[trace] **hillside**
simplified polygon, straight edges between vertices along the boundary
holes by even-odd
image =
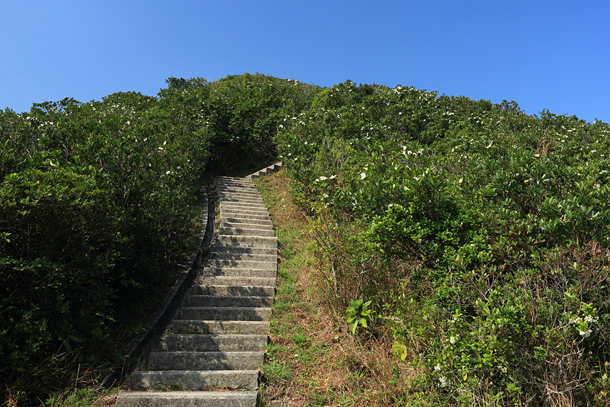
[[[406,392],[413,403],[448,405],[606,405],[607,387],[610,214],[608,158],[610,127],[603,122],[587,123],[575,117],[558,116],[545,111],[539,117],[525,115],[513,101],[497,104],[460,97],[448,97],[407,87],[357,86],[349,81],[322,91],[314,100],[310,109],[288,120],[277,136],[280,156],[293,179],[298,200],[313,220],[312,234],[320,264],[316,283],[334,309],[343,310],[353,334],[363,339],[392,332],[394,355],[421,372]]]
[[[0,111],[0,351],[3,400],[10,405],[26,405],[59,398],[63,391],[94,382],[97,375],[120,358],[122,348],[139,330],[179,272],[191,249],[204,185],[213,175],[241,175],[281,159],[291,180],[291,194],[307,217],[314,260],[313,284],[329,311],[344,318],[350,337],[363,346],[376,340],[393,352],[399,371],[416,372],[415,377],[392,398],[406,404],[467,405],[605,405],[608,391],[607,369],[609,316],[610,230],[608,124],[543,112],[538,116],[526,115],[515,102],[492,103],[399,86],[357,85],[349,81],[327,89],[262,75],[245,74],[216,81],[171,78],[155,98],[131,92],[111,94],[99,102],[82,103],[71,99],[35,104],[27,114]]]
[[[169,78],[157,98],[130,92],[114,93],[97,102],[82,103],[72,99],[34,104],[29,113],[17,114],[9,109],[0,112],[0,350],[0,389],[4,403],[24,405],[39,403],[59,392],[78,383],[92,383],[112,365],[120,361],[125,344],[139,334],[188,259],[196,240],[204,186],[215,174],[239,174],[255,171],[274,161],[276,154],[273,138],[283,116],[297,114],[308,105],[318,88],[256,74],[228,77],[213,83],[200,78],[188,79]]]

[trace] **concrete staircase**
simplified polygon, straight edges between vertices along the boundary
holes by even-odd
[[[131,378],[131,388],[137,391],[120,392],[116,406],[256,406],[259,372],[264,360],[277,271],[277,241],[267,209],[249,176],[244,178],[216,177],[216,187],[220,204],[220,220],[216,236],[212,241],[210,252],[202,272],[172,323],[148,357],[148,370],[137,370]]]
[[[271,165],[256,172],[248,176],[247,178],[252,179],[264,176],[280,170],[283,166],[284,165],[280,162]]]

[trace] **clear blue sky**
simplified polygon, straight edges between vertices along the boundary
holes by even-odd
[[[94,100],[118,91],[135,91],[155,96],[169,77],[204,77],[214,81],[230,74],[259,73],[325,86],[351,80],[357,83],[412,86],[449,95],[460,95],[500,102],[504,99],[516,101],[528,114],[537,114],[545,108],[556,114],[575,115],[590,122],[597,118],[610,123],[610,2],[606,0],[571,1],[503,0],[467,1],[428,0],[376,1],[310,0],[306,1],[230,0],[2,0],[0,11],[0,108],[9,107],[17,112],[28,111],[33,102],[56,101],[68,96],[83,102]]]

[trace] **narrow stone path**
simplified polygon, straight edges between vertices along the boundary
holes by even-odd
[[[152,406],[256,406],[259,373],[264,361],[277,272],[277,239],[266,207],[250,176],[245,178],[217,177],[216,184],[220,205],[220,224],[202,273],[170,326],[149,356],[148,369],[135,372],[131,379],[131,387],[139,391],[121,392],[117,399],[117,407]],[[251,176],[264,175],[267,171],[255,173]]]

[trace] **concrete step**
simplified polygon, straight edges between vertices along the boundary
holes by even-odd
[[[251,192],[249,191],[260,193],[252,183],[228,182],[222,182],[216,184],[216,190],[220,192],[231,191],[246,191]]]
[[[253,182],[249,179],[245,177],[236,177],[222,176],[219,176],[215,177],[217,184],[244,184],[249,185],[247,184],[253,185]]]
[[[270,269],[265,269],[241,268],[237,267],[235,268],[223,267],[221,268],[205,268],[203,271],[203,278],[226,277],[238,279],[249,278],[276,278],[277,274],[276,270]]]
[[[256,407],[258,395],[256,391],[230,392],[206,392],[184,391],[178,391],[174,392],[125,392],[118,394],[116,407],[165,407],[169,406],[176,407]]]
[[[155,352],[170,351],[227,352],[243,351],[252,352],[263,352],[268,342],[267,335],[247,335],[227,334],[223,335],[213,334],[164,334],[155,347]]]
[[[277,256],[273,254],[259,254],[236,252],[211,252],[210,255],[209,260],[218,261],[240,261],[244,260],[255,261],[261,261],[268,262],[277,263]]]
[[[221,285],[230,286],[242,286],[275,287],[276,280],[275,278],[259,277],[245,277],[223,276],[202,276],[197,279],[197,285],[223,286]]]
[[[233,227],[221,226],[218,233],[225,235],[229,235],[258,236],[264,236],[271,237],[275,236],[275,231],[271,229],[250,228],[246,227]]]
[[[273,297],[275,294],[275,287],[253,286],[244,286],[220,285],[216,286],[212,285],[194,285],[191,290],[189,297],[202,295],[201,296],[232,297]]]
[[[258,201],[262,201],[262,197],[259,191],[255,188],[242,187],[232,186],[225,186],[223,187],[217,187],[216,191],[221,203],[223,200],[223,198],[236,198],[253,200]]]
[[[258,219],[267,220],[271,220],[267,210],[247,209],[235,209],[231,208],[221,207],[220,211],[221,219],[229,217],[246,218]]]
[[[255,255],[270,255],[277,256],[277,245],[275,248],[271,245],[267,247],[257,247],[250,245],[225,245],[221,242],[216,244],[211,247],[211,252],[216,253],[220,255],[228,254],[229,255],[248,254]]]
[[[277,163],[270,166],[256,172],[246,177],[252,179],[264,176],[277,171],[283,167],[282,163]]]
[[[272,307],[274,300],[272,296],[240,296],[228,295],[224,296],[218,295],[189,295],[186,300],[186,305],[190,307],[208,307],[212,306],[219,307]]]
[[[258,210],[266,212],[268,211],[266,204],[261,204],[250,202],[246,202],[242,201],[238,202],[231,202],[223,201],[220,203],[221,213],[223,208],[235,209],[239,209]]]
[[[220,234],[216,236],[216,244],[220,246],[246,247],[267,248],[275,248],[277,251],[277,237],[244,236],[234,235],[222,235]]]
[[[271,220],[268,212],[266,209],[256,208],[250,208],[243,206],[237,207],[232,208],[220,207],[221,221],[230,216],[226,216],[231,214],[235,217],[242,218],[249,215],[262,216],[266,216],[267,220]]]
[[[265,205],[265,203],[260,195],[240,193],[238,192],[219,192],[219,198],[220,202],[231,203],[244,203],[260,205]]]
[[[175,319],[172,323],[171,328],[174,333],[183,334],[261,334],[266,335],[269,333],[270,325],[269,321],[219,321],[183,320]]]
[[[211,269],[230,268],[249,269],[266,270],[270,270],[277,271],[277,261],[244,260],[232,259],[224,257],[226,258],[212,258],[207,260],[205,268]]]
[[[130,379],[131,387],[135,389],[150,389],[156,386],[169,386],[191,391],[220,389],[243,390],[257,390],[258,384],[259,370],[220,370],[212,371],[174,370],[167,370],[165,371],[136,371]]]
[[[264,204],[262,197],[258,191],[254,189],[249,189],[241,188],[243,189],[233,188],[224,188],[217,191],[220,202],[223,202],[224,199],[240,199],[252,201],[261,202]]]
[[[221,222],[227,219],[237,219],[244,223],[250,223],[254,221],[261,221],[266,222],[269,224],[273,223],[272,219],[267,215],[261,215],[252,213],[238,212],[234,212],[232,211],[227,213],[222,213],[220,218]]]
[[[269,319],[271,315],[272,308],[248,307],[195,307],[187,306],[181,308],[176,317],[178,319],[194,320],[243,321],[265,321]]]
[[[221,227],[223,224],[234,225],[249,225],[264,228],[273,229],[273,223],[271,219],[265,219],[261,220],[255,219],[245,219],[237,217],[224,217],[221,221]]]
[[[218,176],[216,176],[215,179],[219,181],[232,182],[245,182],[250,181],[246,179],[248,178],[242,177],[224,176],[220,175]]]
[[[149,366],[151,370],[253,370],[261,368],[264,361],[265,352],[151,352],[149,356]]]
[[[221,214],[225,211],[245,211],[263,213],[268,214],[268,210],[265,205],[245,203],[243,202],[229,203],[221,202],[219,206]]]
[[[240,196],[230,195],[231,196],[224,195],[219,196],[221,203],[228,204],[224,206],[230,206],[231,204],[235,205],[252,206],[261,206],[266,205],[262,199],[263,198],[251,197]]]

